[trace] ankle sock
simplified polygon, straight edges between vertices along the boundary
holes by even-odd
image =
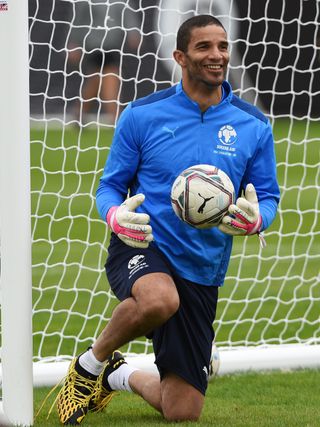
[[[113,372],[107,377],[107,381],[109,385],[112,390],[125,391],[133,392],[129,384],[129,378],[130,376],[133,372],[138,370],[139,369],[128,365],[127,363],[123,363],[120,367]]]
[[[80,356],[78,360],[81,367],[91,374],[95,376],[99,376],[103,369],[105,364],[104,363],[97,360],[93,353],[92,348],[90,348],[90,349],[81,355]]]
[[[81,376],[86,378],[92,380],[96,381],[98,377],[98,376],[95,375],[89,372],[81,366],[78,359],[77,358],[75,365],[75,369],[77,373],[81,375]]]

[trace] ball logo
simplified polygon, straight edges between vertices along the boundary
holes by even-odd
[[[203,200],[203,202],[198,209],[197,212],[201,214],[204,212],[204,209],[207,203],[208,202],[215,197],[216,196],[214,196],[207,198],[203,197],[199,192],[198,194]]]
[[[137,255],[135,256],[129,260],[128,265],[128,269],[130,270],[138,266],[144,259],[145,258],[144,255]]]
[[[218,133],[218,137],[221,143],[225,145],[231,145],[235,143],[237,139],[237,134],[234,128],[230,125],[225,125],[221,127]]]

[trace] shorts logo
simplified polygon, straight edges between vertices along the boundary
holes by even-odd
[[[137,255],[135,256],[129,260],[128,265],[128,269],[130,270],[134,268],[141,263],[144,258],[145,258],[144,255]]]
[[[237,134],[234,128],[230,125],[225,125],[221,127],[218,133],[218,137],[220,141],[223,145],[227,145],[227,146],[231,145],[235,143],[237,139]]]
[[[130,280],[132,276],[139,271],[145,268],[149,267],[149,266],[145,261],[145,256],[143,255],[136,255],[130,259],[128,263],[129,277]]]

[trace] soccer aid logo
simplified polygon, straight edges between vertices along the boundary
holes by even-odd
[[[222,127],[221,128],[218,133],[218,137],[221,143],[225,145],[230,145],[234,144],[237,138],[237,134],[234,128],[230,125],[226,125]]]
[[[139,265],[143,261],[145,257],[142,255],[137,255],[135,256],[129,260],[128,265],[128,269],[130,270],[134,268]]]

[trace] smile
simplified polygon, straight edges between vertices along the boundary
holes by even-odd
[[[222,69],[222,65],[217,65],[207,64],[209,65],[205,65],[204,67],[210,70],[218,70]]]

